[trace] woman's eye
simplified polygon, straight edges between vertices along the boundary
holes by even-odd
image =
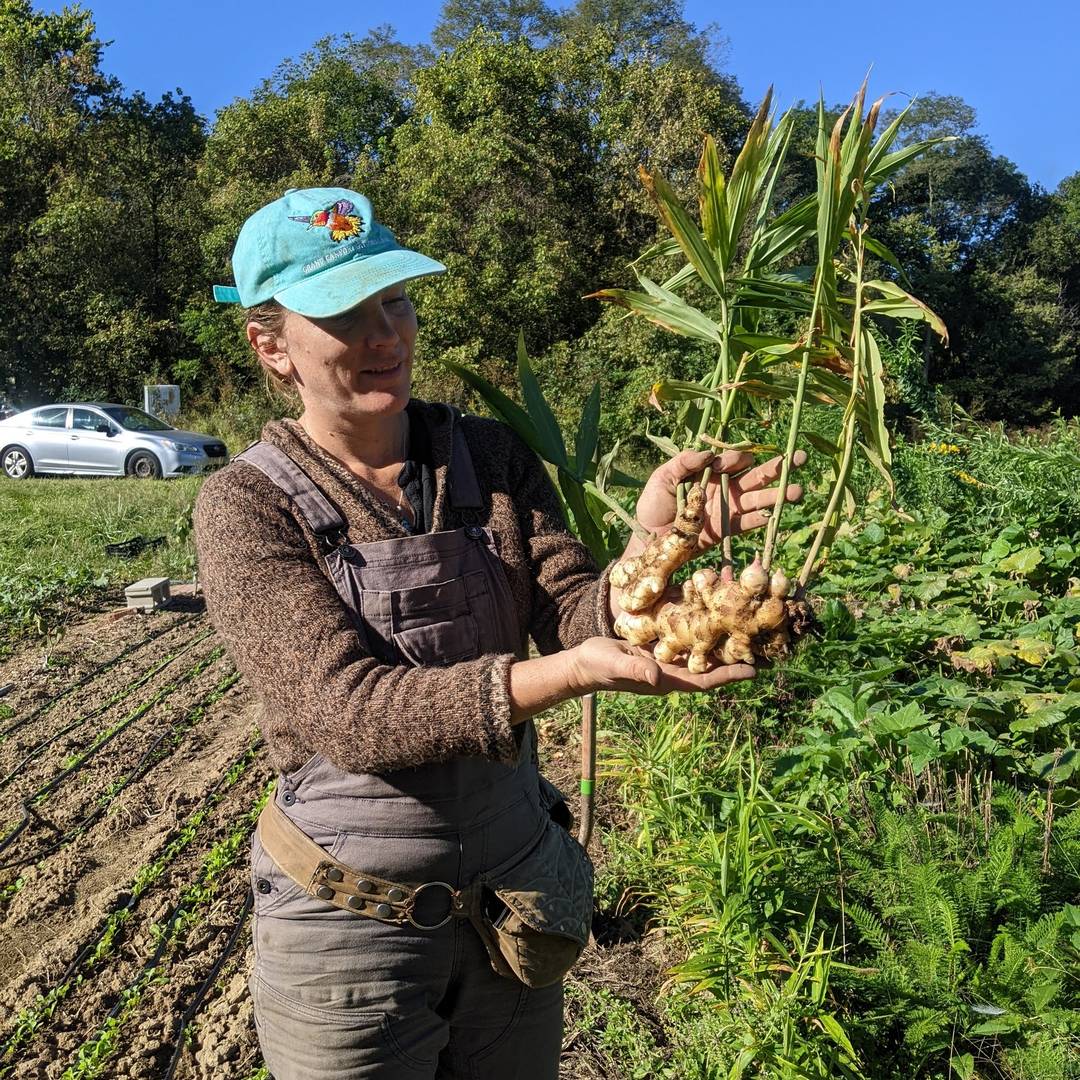
[[[404,296],[390,298],[384,301],[384,306],[388,306],[394,308],[397,310],[403,309],[409,302],[408,297]]]

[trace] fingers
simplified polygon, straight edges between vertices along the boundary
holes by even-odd
[[[712,470],[718,479],[720,473],[735,474],[747,469],[754,463],[753,455],[745,451],[726,450],[713,461]]]
[[[778,490],[774,488],[767,488],[741,492],[738,501],[740,512],[744,514],[750,511],[773,507],[777,501]],[[800,500],[803,494],[802,486],[798,484],[788,484],[785,497],[787,502],[796,502]]]
[[[756,667],[747,664],[721,665],[703,674],[692,674],[683,666],[664,664],[657,664],[664,677],[658,688],[664,693],[673,691],[694,692],[707,692],[729,683],[753,678],[757,673]]]
[[[713,451],[707,451],[685,450],[661,466],[652,475],[660,479],[673,491],[675,486],[693,474],[702,472],[716,456]]]
[[[783,460],[782,456],[778,456],[746,472],[739,480],[739,487],[744,492],[760,488],[772,483],[779,478]],[[793,456],[792,462],[795,467],[799,467],[807,461],[807,454],[801,450],[797,450]]]
[[[613,676],[616,681],[638,684],[654,688],[659,685],[661,678],[660,666],[656,660],[639,649],[628,646],[614,666]]]

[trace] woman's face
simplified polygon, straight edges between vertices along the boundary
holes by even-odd
[[[345,416],[393,414],[403,409],[410,396],[412,366],[417,326],[416,314],[402,284],[385,289],[338,316],[313,319],[288,310],[278,347],[284,358],[285,374],[290,374],[307,411]]]

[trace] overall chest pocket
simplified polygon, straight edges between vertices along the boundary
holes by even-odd
[[[489,650],[488,639],[494,618],[491,595],[485,575],[477,571],[442,582],[402,589],[381,591],[365,590],[362,599],[364,621],[377,632],[387,649],[387,661],[418,666],[446,665],[476,658]]]

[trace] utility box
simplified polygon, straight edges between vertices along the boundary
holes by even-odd
[[[174,417],[179,413],[181,401],[180,396],[180,386],[165,384],[163,385],[144,385],[144,410],[160,419],[168,419]]]
[[[171,599],[169,578],[145,578],[128,586],[125,591],[127,607],[148,610],[153,610],[167,603]]]

